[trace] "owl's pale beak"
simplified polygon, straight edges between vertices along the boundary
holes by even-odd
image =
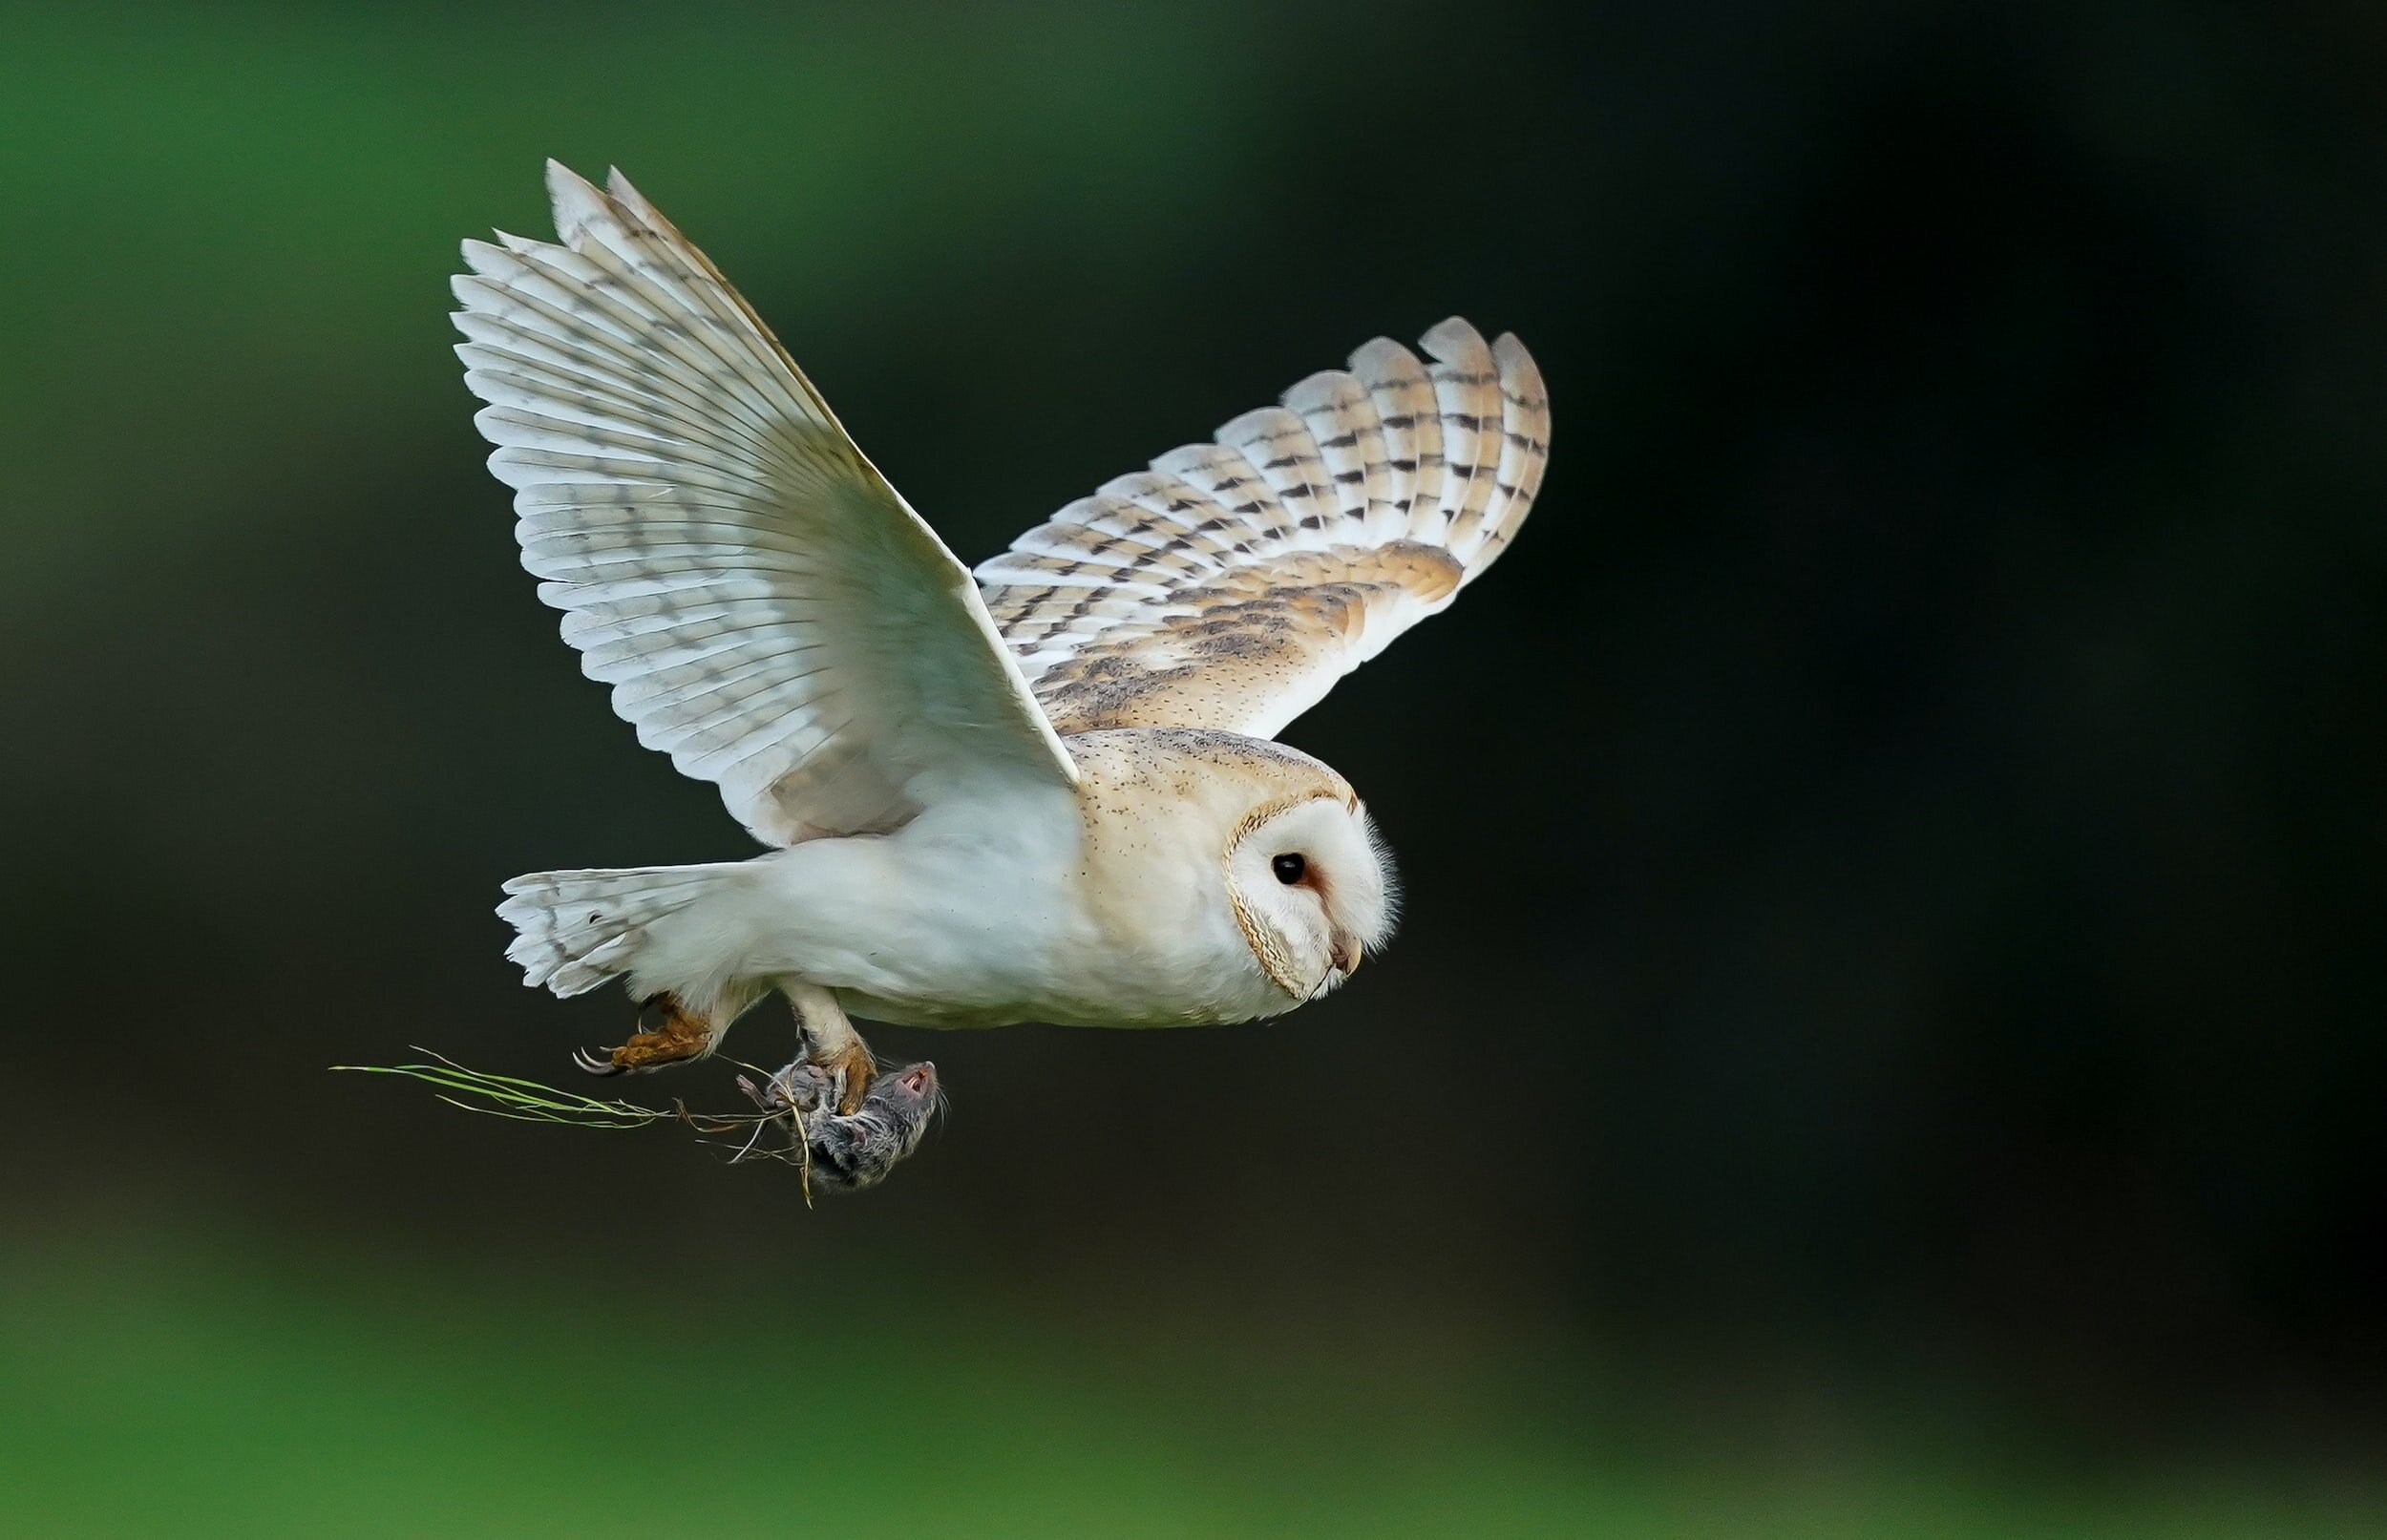
[[[1362,947],[1357,939],[1338,935],[1330,949],[1330,960],[1335,969],[1346,980],[1356,972],[1362,959]]]

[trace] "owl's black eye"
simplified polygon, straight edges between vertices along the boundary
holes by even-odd
[[[1275,875],[1279,882],[1286,885],[1294,885],[1301,882],[1306,871],[1305,857],[1299,854],[1284,854],[1275,857],[1272,864]]]

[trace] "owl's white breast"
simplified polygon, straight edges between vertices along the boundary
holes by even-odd
[[[1221,858],[1228,830],[1255,793],[1211,767],[1178,761],[1157,766],[1120,744],[1074,744],[1083,776],[1076,792],[1024,787],[940,805],[891,835],[813,841],[756,862],[762,878],[748,898],[740,972],[794,974],[834,989],[855,1015],[906,1025],[972,1026],[1035,1021],[1085,1025],[1204,1024],[1278,1014],[1297,1003],[1259,967],[1228,902]]]

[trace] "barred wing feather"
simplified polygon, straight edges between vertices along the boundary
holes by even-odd
[[[1075,770],[1002,642],[971,576],[870,464],[771,333],[715,268],[617,173],[602,190],[551,161],[548,178],[560,244],[511,237],[463,246],[470,271],[454,279],[467,384],[487,405],[475,421],[494,446],[491,470],[514,489],[521,556],[590,676],[612,685],[615,710],[687,775],[716,783],[732,813],[767,843],[890,828],[972,778],[1007,775],[1069,786]]]
[[[1421,339],[1431,365],[1385,338],[1353,353],[1348,370],[1317,373],[1287,391],[1280,404],[1235,418],[1208,444],[1188,445],[1069,505],[976,571],[997,623],[1056,728],[1065,733],[1136,726],[1213,728],[1270,738],[1411,625],[1445,607],[1505,549],[1529,512],[1547,459],[1550,408],[1532,358],[1510,334],[1489,346],[1466,321],[1450,318]]]

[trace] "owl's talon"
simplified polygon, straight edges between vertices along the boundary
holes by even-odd
[[[574,1060],[585,1072],[602,1077],[635,1071],[642,1072],[707,1056],[714,1045],[714,1033],[710,1023],[667,996],[663,998],[664,1017],[655,1030],[635,1032],[623,1044],[608,1050],[576,1050]]]
[[[846,1047],[825,1055],[815,1055],[813,1044],[808,1041],[803,1062],[821,1070],[828,1077],[835,1109],[840,1115],[851,1116],[859,1110],[878,1076],[876,1058],[857,1036],[852,1036]]]

